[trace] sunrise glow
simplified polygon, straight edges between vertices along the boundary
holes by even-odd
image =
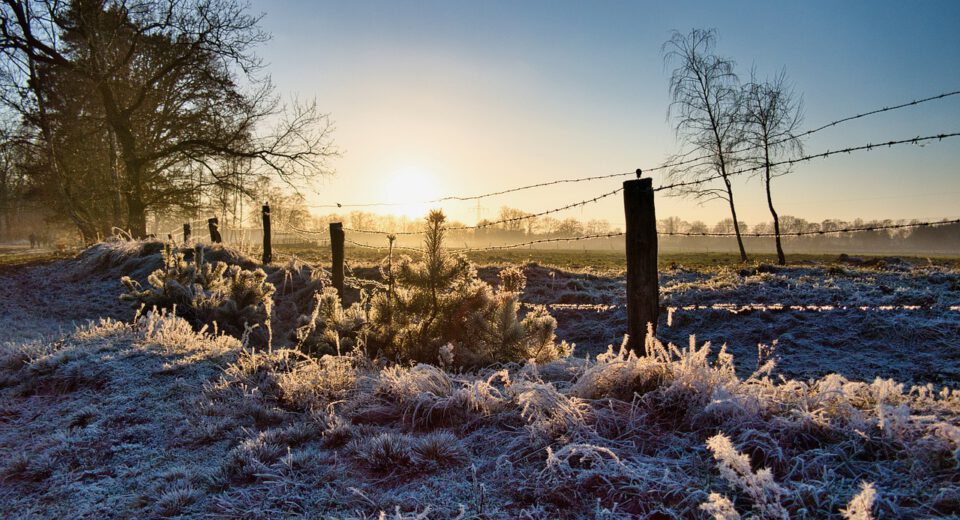
[[[389,212],[395,215],[411,218],[422,218],[429,210],[437,205],[429,202],[440,197],[439,180],[437,176],[425,169],[417,167],[404,167],[390,173],[383,182],[382,187],[381,200],[390,204]]]

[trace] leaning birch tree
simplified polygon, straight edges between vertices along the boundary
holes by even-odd
[[[670,181],[687,183],[677,192],[704,201],[719,199],[728,202],[742,262],[748,259],[744,246],[735,205],[731,178],[734,165],[739,161],[735,151],[744,140],[740,114],[741,92],[733,61],[715,54],[716,32],[711,29],[693,29],[686,34],[675,31],[661,49],[665,65],[674,67],[669,80],[671,102],[667,117],[673,120],[676,133],[687,149],[684,155],[699,152],[701,161],[685,161],[668,172]]]

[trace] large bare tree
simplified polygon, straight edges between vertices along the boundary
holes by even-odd
[[[802,144],[797,136],[803,117],[803,101],[787,83],[785,70],[780,72],[772,78],[762,82],[757,80],[755,70],[751,74],[751,82],[744,86],[742,104],[745,127],[744,139],[749,160],[757,164],[765,188],[768,207],[773,219],[773,227],[779,264],[784,265],[786,261],[782,245],[780,220],[774,206],[771,191],[771,182],[773,178],[784,175],[790,171],[788,166],[775,166],[771,163],[781,162],[792,154],[802,154]]]
[[[715,54],[716,34],[714,30],[694,29],[685,34],[675,31],[661,49],[666,66],[674,66],[669,81],[671,100],[668,117],[673,118],[677,135],[688,149],[684,155],[695,153],[703,156],[703,161],[690,161],[669,171],[670,180],[690,183],[678,191],[683,194],[704,200],[720,199],[728,202],[742,262],[748,259],[743,243],[735,206],[731,177],[737,159],[736,150],[743,140],[740,107],[741,100],[739,80],[734,71],[734,61]],[[714,177],[723,184],[718,188],[713,181]]]
[[[294,185],[331,171],[327,161],[337,153],[331,142],[332,123],[313,103],[284,106],[276,96],[254,49],[268,38],[259,28],[260,17],[249,14],[245,5],[235,0],[3,0],[0,23],[0,49],[4,53],[8,81],[46,142],[69,213],[84,233],[84,210],[70,191],[72,170],[55,135],[68,121],[56,121],[49,102],[56,97],[54,90],[67,80],[85,92],[91,108],[83,112],[87,128],[102,127],[107,159],[115,157],[117,167],[112,171],[114,195],[124,206],[126,218],[122,225],[141,237],[146,233],[146,213],[177,206],[207,188],[245,190],[225,165],[241,158],[256,162],[260,174]],[[198,167],[205,173],[201,177],[194,174]]]

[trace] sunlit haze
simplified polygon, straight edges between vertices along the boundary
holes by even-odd
[[[440,195],[469,195],[558,178],[605,174],[653,167],[681,149],[667,118],[669,70],[664,67],[660,48],[672,31],[713,26],[719,35],[717,51],[736,60],[740,77],[747,77],[753,65],[762,77],[784,69],[805,103],[805,129],[864,111],[960,88],[959,2],[701,2],[672,5],[632,2],[260,2],[252,7],[265,13],[264,26],[274,37],[261,51],[281,92],[315,99],[337,122],[335,139],[345,154],[333,163],[338,173],[308,190],[310,204],[393,202],[428,199]],[[774,192],[783,213],[814,220],[829,218],[938,218],[958,215],[960,146],[946,140],[923,147],[901,147],[799,165],[792,174],[776,181]],[[808,154],[863,144],[960,130],[960,96],[853,122],[812,136],[805,143]],[[466,202],[443,203],[451,217],[468,223],[495,216],[502,205],[536,212],[617,188],[617,178]],[[657,215],[713,222],[729,216],[723,204],[659,197]],[[740,178],[736,187],[739,212],[748,223],[769,220],[759,181]],[[622,201],[614,197],[559,217],[602,218],[617,226],[622,224]],[[417,216],[425,207],[353,208]]]
[[[399,216],[404,216],[412,219],[423,218],[432,206],[427,201],[439,198],[441,193],[441,188],[445,183],[436,175],[424,169],[416,167],[406,167],[388,173],[382,180],[378,201],[388,204],[389,212]]]

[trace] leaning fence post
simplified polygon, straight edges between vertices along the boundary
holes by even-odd
[[[652,324],[655,332],[659,310],[659,290],[657,264],[658,249],[654,197],[651,178],[643,178],[623,182],[626,228],[625,241],[627,269],[626,298],[627,304],[628,348],[641,354],[645,341],[648,323]]]
[[[262,264],[269,264],[272,260],[271,224],[270,217],[270,208],[269,203],[265,202],[262,207],[263,239],[263,247]]]
[[[221,235],[219,231],[219,222],[217,217],[212,217],[208,219],[208,226],[210,237],[211,243],[221,243],[222,239]]]
[[[183,226],[183,243],[185,244],[190,241],[191,235],[191,224],[189,223],[184,223]]]
[[[342,301],[344,294],[344,246],[345,236],[342,223],[336,222],[329,223],[329,229],[332,258],[332,267],[331,272],[333,285],[337,290]]]

